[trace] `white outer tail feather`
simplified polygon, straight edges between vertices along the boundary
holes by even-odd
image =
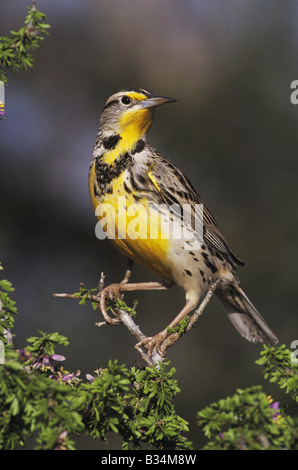
[[[267,344],[274,345],[278,344],[278,339],[269,327],[263,318],[256,309],[243,291],[240,286],[237,286],[237,301],[239,299],[244,308],[239,308],[231,302],[230,303],[228,297],[224,295],[224,291],[216,291],[215,294],[217,299],[223,308],[236,329],[243,337],[249,341],[256,343],[257,342],[263,342]]]

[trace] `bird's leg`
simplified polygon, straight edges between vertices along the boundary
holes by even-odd
[[[142,346],[146,347],[149,358],[151,358],[154,347],[159,355],[164,356],[164,352],[162,348],[162,344],[168,335],[168,328],[173,328],[190,312],[196,307],[191,301],[187,300],[185,305],[179,313],[168,326],[168,327],[163,330],[159,333],[152,337],[148,337],[139,342],[135,347],[139,351]]]
[[[125,274],[124,279],[119,283],[115,283],[101,289],[99,293],[100,301],[99,306],[104,318],[106,323],[113,324],[118,324],[121,322],[119,318],[112,318],[107,314],[106,301],[108,299],[112,300],[114,297],[121,298],[121,292],[144,290],[166,290],[171,286],[163,282],[156,282],[154,281],[150,282],[130,283],[128,282],[131,274],[133,262],[130,260],[128,260],[128,267]]]
[[[117,318],[112,319],[107,313],[106,306],[106,300],[107,298],[111,300],[116,296],[117,298],[121,298],[121,292],[144,290],[167,290],[169,286],[167,286],[161,282],[157,282],[151,281],[153,282],[128,283],[124,283],[112,284],[103,289],[100,293],[100,301],[99,305],[102,313],[106,322],[112,324],[117,324],[121,321]]]

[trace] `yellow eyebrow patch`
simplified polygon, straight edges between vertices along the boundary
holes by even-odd
[[[135,99],[139,101],[143,100],[147,98],[147,96],[141,93],[135,92],[127,92],[126,95],[130,97],[130,98],[134,100]]]

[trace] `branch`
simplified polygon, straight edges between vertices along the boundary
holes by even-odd
[[[146,338],[146,335],[143,334],[139,327],[134,321],[131,315],[125,310],[121,308],[117,307],[113,307],[113,310],[120,320],[128,330],[137,340],[139,342]],[[95,302],[99,307],[100,301],[100,296],[89,293],[84,295],[79,296],[76,294],[60,293],[56,293],[52,295],[55,297],[62,298],[79,299],[90,300],[91,302]],[[153,366],[154,364],[158,364],[158,362],[162,362],[163,358],[155,351],[153,353],[151,358],[143,351],[139,351],[143,359],[149,366]],[[95,322],[96,326],[100,327],[108,324],[104,321],[102,322]]]
[[[33,59],[30,51],[37,48],[40,42],[48,33],[47,29],[51,26],[45,23],[47,16],[36,8],[36,0],[33,0],[32,7],[28,7],[28,13],[26,17],[24,25],[17,31],[11,31],[10,36],[0,36],[0,81],[7,82],[7,71],[14,72],[21,71],[33,66]]]
[[[209,288],[206,296],[190,318],[183,332],[178,330],[170,333],[163,343],[162,347],[164,351],[175,343],[180,337],[191,329],[203,312],[210,300],[218,284],[219,280],[212,282],[209,279]],[[143,334],[139,326],[134,321],[131,314],[126,310],[117,306],[113,306],[112,311],[119,319],[119,323],[123,323],[128,330],[137,340],[138,343],[147,337]],[[73,294],[63,293],[57,293],[53,294],[54,297],[61,298],[80,299],[84,301],[88,300],[96,304],[98,309],[100,304],[100,295],[93,295],[90,291],[86,291],[80,295],[77,293]],[[157,353],[155,347],[151,357],[149,357],[145,350],[141,348],[136,348],[147,365],[151,366],[156,365],[164,359],[161,355]],[[100,327],[107,324],[104,320],[103,322],[97,322],[96,325]],[[103,288],[103,282],[104,276],[102,273],[100,284],[101,288]]]

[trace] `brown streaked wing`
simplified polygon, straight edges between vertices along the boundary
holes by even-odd
[[[204,239],[208,246],[218,251],[226,257],[233,266],[237,265],[242,266],[246,264],[234,254],[229,247],[223,235],[219,226],[213,216],[208,209],[192,184],[180,169],[158,152],[152,152],[152,166],[151,170],[154,177],[158,183],[160,194],[164,202],[169,205],[178,203],[181,207],[185,204],[203,204]]]

